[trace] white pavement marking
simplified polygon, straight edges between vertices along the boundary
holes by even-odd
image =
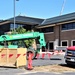
[[[34,73],[33,71],[31,72],[27,71],[29,72],[19,73],[17,73],[17,75],[26,74],[37,73],[36,70]]]
[[[37,71],[33,72],[28,72],[30,71],[22,73],[17,73],[17,75],[27,74],[38,73],[38,72],[43,73],[47,73],[56,74],[59,75],[57,74],[61,75],[63,73],[55,72],[44,72],[40,71],[36,72]]]

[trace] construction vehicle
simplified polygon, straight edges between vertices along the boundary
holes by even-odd
[[[21,47],[26,48],[24,40],[27,39],[37,39],[36,42],[38,39],[39,43],[35,46],[37,46],[36,50],[32,47],[27,48],[27,56],[29,53],[33,53],[33,55],[32,59],[36,57],[36,54],[41,50],[39,49],[43,49],[41,48],[46,46],[44,35],[44,33],[36,32],[31,32],[29,33],[20,34],[8,35],[1,35],[0,38],[0,48],[6,47],[7,48],[17,48]],[[18,41],[22,41],[20,45],[19,44],[20,42]],[[12,44],[9,44],[10,43]]]
[[[75,46],[71,46],[67,48],[65,55],[65,62],[69,65],[75,65]]]

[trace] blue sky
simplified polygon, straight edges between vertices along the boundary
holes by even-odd
[[[16,1],[16,11],[15,12],[16,16],[20,15],[33,17],[42,18],[49,18],[57,16],[61,15],[60,14],[60,13],[62,6],[64,0],[18,0],[20,1]],[[13,4],[14,6],[13,1],[15,0],[0,0],[0,19],[7,19],[13,17],[13,11],[14,13],[13,8]],[[66,0],[63,12],[62,14],[65,14],[75,12],[75,0]]]

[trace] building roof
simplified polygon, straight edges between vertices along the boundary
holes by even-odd
[[[3,20],[0,20],[1,23]]]
[[[46,19],[39,25],[37,26],[42,26],[47,25],[59,23],[68,21],[75,20],[75,12],[73,13],[71,13],[59,16],[51,18]]]
[[[15,23],[24,24],[34,25],[38,25],[42,23],[44,20],[45,19],[36,18],[24,16],[16,16],[15,19]],[[13,23],[14,22],[14,18],[15,17],[11,18],[1,21],[0,24],[1,25],[8,23]]]
[[[22,23],[26,24],[33,25],[38,25],[35,27],[41,27],[50,25],[48,26],[50,26],[54,24],[65,22],[75,20],[75,12],[71,13],[63,15],[50,18],[46,19],[35,18],[31,17],[23,16],[16,16],[15,18],[15,22],[17,23],[24,24]],[[14,18],[11,18],[6,20],[0,21],[0,25],[12,22],[13,23],[14,22]]]
[[[24,16],[16,16],[15,19],[16,22],[19,22],[32,24],[41,24],[44,20],[45,19],[36,18]],[[11,18],[7,20],[14,21],[14,18]]]

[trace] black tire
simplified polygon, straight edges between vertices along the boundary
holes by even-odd
[[[65,61],[67,65],[71,65],[71,63],[69,61],[65,60]]]
[[[34,50],[27,50],[27,60],[30,52],[31,54],[32,52],[33,57],[32,55],[32,60],[35,58],[36,54]]]

